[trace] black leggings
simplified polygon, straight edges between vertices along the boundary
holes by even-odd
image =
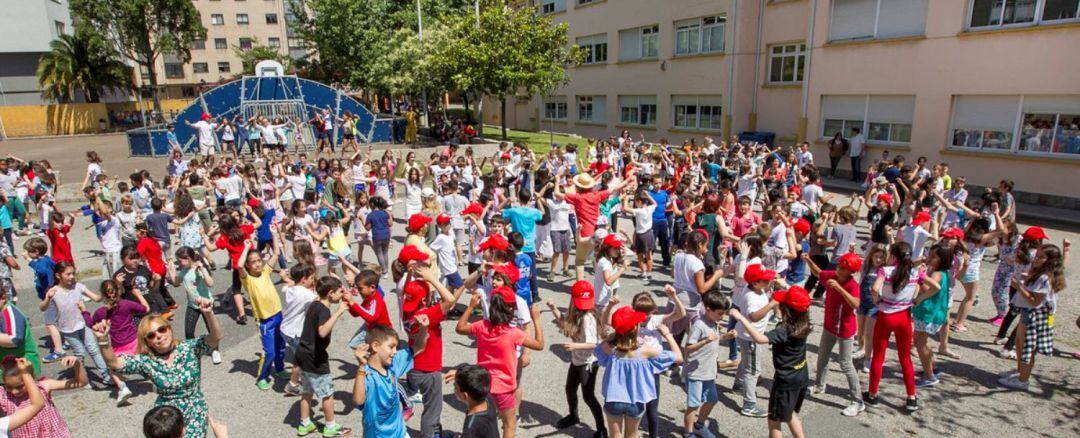
[[[805,290],[813,293],[813,297],[821,297],[825,292],[825,287],[824,283],[819,283],[819,277],[811,274],[804,285]],[[810,258],[819,268],[823,270],[828,269],[830,262],[828,255],[824,254],[820,255],[811,255]]]
[[[581,387],[581,394],[592,415],[597,426],[597,431],[606,431],[603,412],[595,394],[595,388],[599,366],[596,362],[586,365],[569,365],[565,387],[565,392],[570,415],[576,417],[578,410],[578,388]]]
[[[1009,329],[1013,322],[1020,313],[1019,309],[1011,305],[1010,305],[1007,313],[1003,320],[996,336],[997,339],[1005,338],[1008,332],[1008,338],[1003,347],[1006,350],[1012,350],[1014,347],[1016,332],[1015,327],[1009,334]],[[1014,287],[1010,287],[1009,296],[1010,302],[1017,291]]]
[[[654,374],[656,393],[657,391],[656,397],[646,404],[645,416],[646,428],[650,438],[658,436],[659,416],[658,412],[660,385],[660,374]]]

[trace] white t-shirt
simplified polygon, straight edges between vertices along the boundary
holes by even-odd
[[[19,171],[10,170],[6,173],[0,173],[0,189],[8,196],[15,196],[15,185],[19,180]]]
[[[920,278],[920,274],[917,268],[912,269],[909,273],[907,284],[899,291],[894,291],[892,284],[892,280],[896,266],[879,268],[877,276],[885,281],[880,292],[881,301],[877,306],[880,312],[887,313],[895,313],[912,307],[914,299],[916,295]]]
[[[759,294],[748,289],[744,289],[740,292],[736,292],[734,295],[735,304],[739,307],[741,313],[749,319],[749,315],[765,307],[770,302],[771,296],[765,293]],[[768,314],[756,322],[751,322],[752,326],[760,333],[764,333],[767,327],[769,319]],[[744,325],[740,323],[736,325],[736,331],[739,338],[745,340],[752,340]]]
[[[797,159],[797,164],[800,169],[804,167],[809,164],[813,164],[814,162],[813,154],[808,150],[807,151],[803,151],[798,154]]]
[[[594,344],[599,342],[597,322],[592,313],[587,313],[583,315],[581,329],[584,336],[581,342]],[[587,350],[574,350],[571,354],[571,363],[578,366],[585,365],[595,362],[596,358],[593,354],[591,349]]]
[[[931,234],[920,226],[906,226],[901,232],[901,239],[910,245],[912,249],[913,257],[918,258],[925,257],[927,252],[925,246],[931,236]]]
[[[103,171],[101,167],[98,163],[89,163],[87,167],[87,173],[89,176],[89,184],[96,187],[96,180],[97,176],[101,174]]]
[[[449,175],[453,172],[453,168],[449,166],[445,167],[438,165],[431,165],[430,169],[436,182],[442,182],[442,178]]]
[[[779,249],[783,253],[787,253],[789,249],[788,241],[786,233],[786,226],[782,223],[778,223],[773,227],[767,244],[771,245]],[[778,259],[776,269],[777,273],[782,272],[788,268],[789,260],[782,257]]]
[[[551,215],[550,227],[551,231],[566,231],[570,230],[569,214],[572,207],[571,205],[563,200],[548,199],[546,201]]]
[[[221,192],[225,201],[240,199],[243,188],[243,181],[241,177],[237,175],[231,176],[219,179],[216,183],[218,191]]]
[[[215,144],[214,130],[219,126],[215,123],[211,123],[201,120],[190,125],[197,130],[199,142],[201,146],[211,146]]]
[[[429,246],[436,254],[440,271],[440,275],[445,276],[457,271],[457,263],[454,240],[452,236],[447,234],[439,233],[432,243]]]
[[[285,177],[286,185],[284,190],[281,195],[281,199],[285,201],[303,199],[306,185],[306,178],[298,175],[286,175]]]
[[[639,208],[635,208],[630,210],[635,220],[634,227],[635,234],[641,234],[652,230],[653,226],[653,214],[657,206],[655,203]]]
[[[98,224],[101,234],[101,241],[102,247],[105,252],[119,252],[122,248],[122,242],[120,233],[121,225],[119,219],[114,215],[107,220],[103,218]]]
[[[802,196],[805,203],[815,212],[820,208],[820,200],[824,195],[823,189],[818,184],[808,184],[802,188]]]
[[[861,155],[863,151],[863,146],[865,142],[864,136],[861,133],[849,139],[849,157],[857,157]]]
[[[601,308],[607,305],[610,299],[615,293],[619,286],[619,282],[617,279],[611,286],[607,285],[604,279],[604,272],[614,271],[614,266],[610,260],[606,257],[602,257],[596,264],[594,271],[593,286],[596,293],[596,307]]]
[[[316,298],[316,293],[306,287],[298,285],[287,286],[283,288],[284,298],[284,303],[282,313],[282,317],[281,330],[284,335],[291,338],[299,338],[301,335],[305,318],[306,309]]]
[[[5,417],[0,417],[0,438],[8,438],[9,424],[10,418],[7,416],[3,416]]]

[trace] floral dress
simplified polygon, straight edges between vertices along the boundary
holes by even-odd
[[[197,338],[186,340],[179,343],[174,351],[175,356],[172,364],[167,364],[163,358],[142,354],[131,356],[122,356],[125,361],[124,367],[118,371],[122,374],[140,374],[152,381],[158,394],[155,406],[170,405],[180,409],[186,422],[184,438],[201,438],[206,436],[208,421],[208,408],[201,387],[201,357],[209,354],[212,350],[205,340],[206,335]]]

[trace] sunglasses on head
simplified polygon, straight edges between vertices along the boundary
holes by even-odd
[[[146,334],[145,338],[149,341],[154,341],[159,335],[163,335],[167,333],[171,330],[171,327],[167,325],[160,325],[155,329]]]

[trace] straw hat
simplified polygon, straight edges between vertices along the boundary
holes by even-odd
[[[582,173],[574,176],[573,181],[574,185],[583,190],[587,190],[591,189],[595,186],[596,182],[593,177],[586,173]]]

